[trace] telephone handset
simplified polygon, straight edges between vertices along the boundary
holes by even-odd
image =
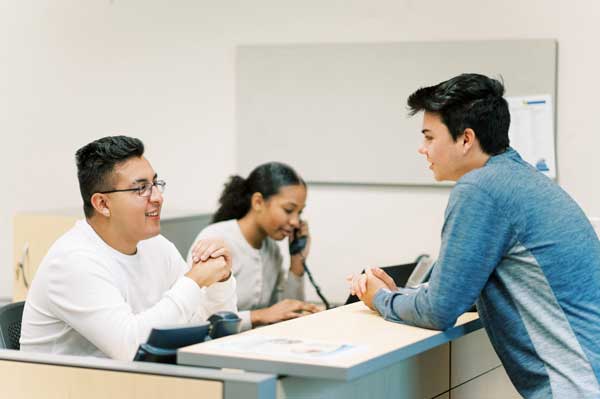
[[[219,311],[209,317],[207,322],[195,324],[155,327],[151,331],[146,343],[140,344],[133,360],[151,362],[176,364],[177,350],[179,348],[202,342],[209,339],[214,339],[230,335],[239,333],[241,328],[241,318],[235,313],[227,311]]]
[[[290,255],[295,255],[301,252],[306,246],[308,240],[308,236],[297,236],[299,229],[295,229],[294,234],[294,240],[289,242],[289,249]]]
[[[307,245],[308,240],[308,236],[299,236],[300,229],[295,229],[291,238],[294,239],[289,241],[289,251],[291,256],[301,253]],[[324,304],[326,309],[332,308],[327,300],[321,292],[319,287],[316,283],[306,263],[303,258],[303,262],[304,270],[308,277],[311,284],[314,287],[317,294]]]

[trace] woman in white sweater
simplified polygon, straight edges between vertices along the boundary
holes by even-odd
[[[289,166],[281,163],[272,162],[261,165],[254,169],[246,179],[240,176],[232,176],[222,192],[219,202],[220,206],[213,218],[213,223],[201,231],[195,241],[210,238],[219,238],[225,241],[230,249],[232,257],[232,270],[237,282],[238,306],[242,320],[242,329],[273,323],[297,317],[303,314],[317,312],[315,305],[304,302],[304,260],[309,255],[310,237],[306,246],[300,253],[290,256],[289,264],[284,265],[282,249],[287,250],[287,246],[282,246],[277,243],[286,238],[293,241],[297,237],[308,236],[308,225],[299,218],[306,203],[307,187],[301,177]],[[187,255],[189,259],[202,252],[202,246],[192,245],[197,249]]]

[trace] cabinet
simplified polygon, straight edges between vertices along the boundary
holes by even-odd
[[[478,399],[482,398],[491,399],[517,399],[522,398],[513,386],[503,367],[500,366],[492,370],[451,390],[450,395],[450,399]]]
[[[14,218],[14,248],[13,301],[20,301],[25,300],[30,284],[41,261],[54,241],[72,227],[76,221],[83,216],[70,213],[55,212],[57,213],[27,213],[17,214]]]
[[[72,227],[78,219],[83,218],[83,211],[47,211],[49,212],[19,213],[14,218],[14,225],[13,301],[20,301],[25,300],[29,286],[39,265],[50,247],[58,238]],[[161,233],[175,245],[184,258],[193,241],[200,230],[209,224],[211,215],[206,213],[174,212],[165,212],[161,220]]]
[[[521,397],[513,386],[493,348],[484,329],[481,329],[472,333],[459,338],[450,343],[450,399],[468,399],[489,398],[508,399]]]
[[[340,399],[384,398],[411,399],[448,398],[449,386],[449,344],[445,344],[409,358],[367,375],[350,381],[343,381],[326,379],[285,376],[278,379],[277,394],[277,399],[298,399],[317,398]]]
[[[144,374],[133,372],[124,372],[47,364],[37,364],[22,362],[0,361],[0,371],[3,376],[2,392],[4,397],[15,399],[40,398],[58,399],[68,397],[77,398],[100,399],[108,397],[112,399],[150,399],[167,397],[171,399],[183,399],[192,397],[220,399],[224,397],[223,382],[188,378],[180,378],[169,376]]]

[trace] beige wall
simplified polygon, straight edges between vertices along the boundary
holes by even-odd
[[[74,150],[87,142],[103,135],[122,133],[143,138],[148,148],[148,157],[161,176],[169,182],[166,202],[169,209],[212,210],[224,179],[235,170],[235,148],[234,127],[234,52],[236,44],[453,40],[525,38],[555,38],[559,41],[557,146],[560,183],[590,214],[600,216],[600,190],[598,186],[596,155],[600,142],[595,115],[599,85],[600,56],[598,50],[600,3],[593,1],[524,0],[388,1],[265,0],[261,1],[55,0],[5,0],[0,3],[0,132],[5,151],[0,160],[5,182],[0,211],[0,297],[10,296],[12,257],[11,217],[16,211],[79,207],[80,203],[73,159]],[[315,238],[310,262],[325,293],[338,300],[344,297],[343,275],[367,265],[394,263],[411,259],[421,251],[436,252],[448,189],[438,188],[316,188],[311,189],[307,211]]]

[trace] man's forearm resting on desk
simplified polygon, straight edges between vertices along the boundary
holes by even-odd
[[[352,292],[359,296],[363,303],[371,309],[380,313],[385,320],[396,322],[405,322],[422,327],[442,330],[452,326],[456,319],[452,321],[443,321],[433,319],[415,311],[415,301],[417,294],[425,292],[428,287],[423,287],[417,290],[401,288],[396,287],[391,278],[385,272],[380,269],[367,269],[364,274],[357,277],[353,283]],[[441,325],[445,322],[449,325]]]

